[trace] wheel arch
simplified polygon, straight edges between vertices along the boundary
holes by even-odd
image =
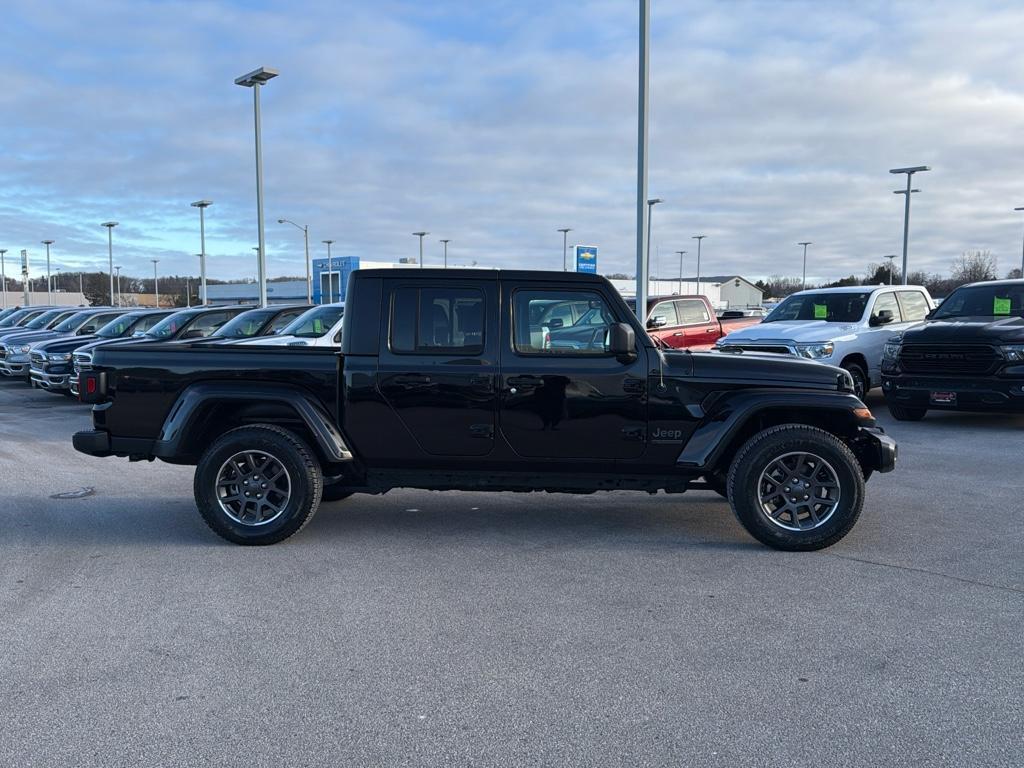
[[[847,363],[852,363],[856,364],[864,371],[867,381],[868,389],[871,389],[873,385],[871,377],[871,368],[865,355],[861,352],[851,352],[844,356],[838,366],[845,368]]]

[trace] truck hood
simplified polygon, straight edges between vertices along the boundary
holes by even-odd
[[[688,353],[668,352],[664,354],[667,375],[690,375],[694,377],[741,382],[748,385],[772,387],[791,387],[836,390],[839,376],[849,376],[840,368],[815,361],[777,354],[704,352]]]
[[[98,340],[100,338],[92,334],[68,338],[62,337],[41,341],[34,344],[34,348],[39,351],[45,353],[57,353],[73,351],[83,346]]]
[[[806,343],[835,341],[845,337],[852,337],[859,331],[859,324],[832,322],[818,320],[816,321],[778,321],[753,325],[730,332],[723,343],[746,341],[778,341],[798,343]]]
[[[53,338],[64,338],[65,334],[58,334],[53,331],[43,331],[37,330],[31,332],[7,335],[0,339],[0,343],[6,344],[10,346],[19,346]]]
[[[930,320],[903,333],[903,341],[910,343],[1024,343],[1024,318],[1015,316],[1003,317],[980,316]]]

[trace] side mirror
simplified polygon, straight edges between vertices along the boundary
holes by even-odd
[[[666,326],[668,323],[667,317],[663,316],[654,316],[649,319],[647,326],[649,328],[658,328]]]
[[[564,321],[560,318],[551,318],[547,324],[549,329],[553,330],[558,329],[564,327]]]
[[[614,323],[609,328],[609,351],[621,361],[629,361],[635,358],[635,348],[636,344],[635,333],[632,327],[626,323]]]
[[[879,326],[891,323],[893,322],[894,318],[893,314],[891,310],[880,310],[877,314],[872,316],[869,322],[869,325],[874,326]]]
[[[932,308],[934,309],[929,310],[925,316],[925,319],[931,319],[934,315],[935,313],[937,308]]]

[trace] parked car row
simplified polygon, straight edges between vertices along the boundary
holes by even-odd
[[[180,310],[155,310],[106,307],[45,307],[11,308],[0,313],[0,375],[25,381],[35,387],[57,393],[78,396],[80,374],[91,369],[93,355],[97,349],[110,344],[135,344],[161,342],[209,346],[246,343],[304,346],[339,346],[344,304],[331,304],[314,307],[307,305],[274,305],[261,308],[244,305],[223,307],[199,307]]]
[[[761,323],[721,338],[714,347],[720,352],[774,353],[807,358],[841,367],[851,374],[859,398],[874,387],[881,386],[892,415],[899,420],[919,420],[931,409],[981,411],[1024,412],[1024,280],[1004,280],[970,284],[954,290],[938,307],[923,286],[850,287],[801,291],[783,300]]]

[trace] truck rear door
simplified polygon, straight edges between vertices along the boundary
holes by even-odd
[[[466,280],[404,280],[399,277],[384,280],[383,310],[387,315],[387,338],[381,338],[377,374],[378,390],[425,453],[440,456],[483,456],[493,449],[497,401],[496,384],[498,349],[496,280],[492,279]]]

